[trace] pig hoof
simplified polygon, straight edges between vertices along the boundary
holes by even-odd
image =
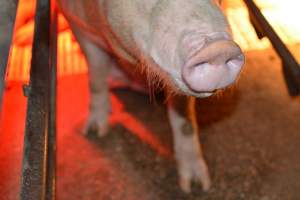
[[[185,163],[182,163],[182,165],[179,165],[179,174],[180,178],[179,183],[181,188],[185,193],[189,193],[191,192],[191,188],[192,182],[201,182],[203,191],[207,191],[210,189],[211,183],[210,177],[209,174],[205,161],[201,158],[198,159],[191,159],[188,163],[185,159]]]
[[[90,119],[85,126],[83,132],[84,135],[92,134],[96,134],[99,137],[104,137],[107,133],[109,128],[108,123],[103,123],[102,121],[100,122],[96,120]]]
[[[87,124],[85,128],[84,129],[84,135],[93,134],[95,134],[99,137],[103,137],[107,134],[108,130],[108,126],[106,125],[99,124],[95,122],[93,123],[92,123],[88,125]]]

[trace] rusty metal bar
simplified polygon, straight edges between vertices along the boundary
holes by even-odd
[[[254,2],[253,0],[244,0],[249,12],[250,20],[254,27],[256,31],[259,38],[268,37],[278,55],[279,55],[282,61],[282,67],[287,87],[290,95],[292,96],[296,96],[300,94],[300,68],[299,64],[278,35],[263,15],[260,10]]]
[[[57,77],[57,53],[58,31],[58,17],[56,8],[55,1],[52,1],[51,10],[51,19],[50,48],[51,52],[50,68],[51,66],[50,73],[50,102],[49,109],[50,107],[49,114],[49,131],[48,150],[47,177],[46,200],[56,200],[56,106],[56,97],[57,89],[56,91]]]
[[[55,124],[56,106],[56,58],[56,36],[51,38],[56,32],[56,23],[51,23],[50,0],[38,0],[36,10],[34,37],[30,75],[30,82],[25,93],[28,94],[28,99],[26,125],[24,143],[23,166],[22,170],[21,189],[20,200],[50,200],[55,199],[55,136],[56,128]]]
[[[4,1],[0,1],[0,18],[1,16],[0,25],[0,77],[0,114],[1,112],[2,98],[5,86],[5,77],[8,60],[10,49],[13,33],[14,26],[16,15],[18,0],[2,0]]]

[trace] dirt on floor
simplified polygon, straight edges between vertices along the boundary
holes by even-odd
[[[288,94],[281,71],[281,62],[272,50],[247,52],[247,60],[245,68],[235,88],[226,92],[221,96],[198,100],[199,122],[201,126],[200,138],[212,179],[212,188],[208,193],[202,192],[200,184],[194,184],[192,193],[188,195],[182,193],[177,183],[176,166],[172,151],[172,136],[163,101],[158,97],[156,101],[151,103],[148,96],[124,90],[113,91],[113,96],[122,103],[115,103],[125,114],[124,120],[112,127],[108,135],[100,139],[93,135],[83,136],[81,132],[87,113],[88,102],[87,79],[86,75],[66,77],[59,80],[58,97],[58,164],[57,195],[59,200],[167,200],[236,200],[241,199],[252,200],[300,200],[300,97],[291,98]],[[4,126],[7,128],[1,130],[1,139],[16,139],[12,146],[7,143],[1,147],[0,156],[1,160],[0,169],[0,193],[4,200],[18,199],[19,183],[19,173],[22,148],[21,143],[15,141],[22,141],[22,129],[12,129],[15,131],[7,134],[4,130],[12,130],[11,126],[16,127],[17,121]],[[17,111],[4,109],[3,114],[12,115],[11,119],[19,119],[19,124],[24,119],[16,117],[20,112],[24,115],[24,109]],[[7,92],[5,105],[11,104],[10,98],[15,97],[16,92],[22,92],[12,87]],[[10,107],[19,107],[17,103]],[[26,105],[23,99],[22,107]]]

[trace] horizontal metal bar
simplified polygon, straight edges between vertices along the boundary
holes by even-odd
[[[269,23],[255,3],[251,0],[244,0],[249,12],[251,22],[252,22],[256,30],[260,36],[267,36],[275,50],[282,60],[283,70],[287,85],[291,96],[295,96],[300,94],[300,67],[297,61],[273,28]]]
[[[0,1],[0,18],[1,16],[0,25],[0,114],[1,112],[1,108],[3,95],[5,84],[5,77],[8,60],[10,49],[13,33],[14,26],[16,15],[18,0],[2,0],[4,1]]]

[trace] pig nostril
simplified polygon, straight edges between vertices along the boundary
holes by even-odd
[[[233,58],[228,59],[225,64],[227,65],[225,66],[234,67],[241,67],[244,63],[244,58],[243,54],[238,54],[240,55],[236,56]]]
[[[242,53],[238,54],[240,55],[235,56],[232,60],[244,61],[242,60],[244,60],[244,57]]]
[[[207,92],[212,93],[216,92],[219,89],[225,88],[233,83],[237,77],[240,72],[245,60],[240,48],[232,41],[224,40],[220,40],[212,43],[202,49],[196,54],[187,61],[182,70],[182,78],[186,85],[191,91],[199,93]]]

